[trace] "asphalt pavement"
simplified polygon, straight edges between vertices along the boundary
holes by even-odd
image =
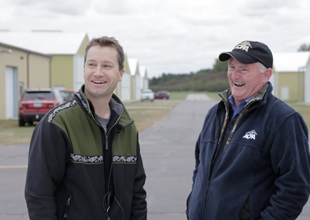
[[[195,143],[201,128],[205,116],[207,111],[215,102],[210,100],[204,95],[189,95],[186,101],[182,102],[168,114],[140,134],[140,142],[142,155],[147,176],[146,185],[148,208],[148,220],[185,220],[186,199],[191,189],[191,179],[194,166],[194,153]]]
[[[195,143],[201,128],[205,116],[209,108],[216,103],[206,96],[192,94],[186,100],[177,105],[171,112],[156,122],[150,127],[140,133],[140,139],[141,151],[147,176],[146,184],[148,208],[148,220],[186,220],[185,210],[186,208],[186,200],[191,188],[191,179],[194,166],[194,151]],[[0,220],[29,220],[24,197],[24,190],[26,169],[28,149],[28,145],[19,145],[15,146],[0,146]],[[309,200],[298,220],[310,220],[310,202]]]

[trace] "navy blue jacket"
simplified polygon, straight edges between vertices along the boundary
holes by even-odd
[[[279,99],[272,95],[272,87],[269,82],[263,87],[234,119],[230,120],[231,109],[227,100],[231,91],[227,90],[220,94],[223,100],[210,109],[205,119],[203,127],[196,144],[195,154],[196,162],[193,177],[192,191],[188,197],[187,206],[187,215],[189,220],[233,220],[246,219],[255,220],[259,219],[278,220],[296,219],[308,199],[310,190],[310,165],[308,139],[308,130],[300,114],[295,111]]]

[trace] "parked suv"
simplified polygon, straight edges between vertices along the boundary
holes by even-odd
[[[144,89],[143,91],[142,89],[141,96],[141,101],[147,100],[154,101],[154,92],[150,89]]]
[[[48,111],[62,103],[63,103],[63,99],[61,95],[60,94],[59,90],[51,89],[28,89],[23,92],[21,99],[19,103],[19,126],[25,126],[25,122],[31,125],[36,121],[39,121]]]

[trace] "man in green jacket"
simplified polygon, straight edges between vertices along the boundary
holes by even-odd
[[[84,62],[84,79],[85,83],[70,101],[66,102],[50,111],[37,125],[32,136],[29,152],[29,158],[25,190],[25,194],[30,220],[42,220],[47,219],[102,220],[106,219],[119,220],[141,220],[147,217],[146,193],[143,187],[146,177],[141,157],[137,130],[133,121],[122,103],[113,92],[123,76],[124,51],[116,39],[108,37],[93,38],[86,48]]]

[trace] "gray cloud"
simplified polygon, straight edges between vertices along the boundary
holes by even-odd
[[[258,1],[238,0],[233,1],[225,0],[210,1],[202,0],[185,1],[173,0],[83,0],[54,1],[7,0],[1,5],[0,22],[0,29],[30,30],[35,29],[54,29],[68,31],[79,31],[88,33],[90,37],[105,35],[116,37],[123,45],[129,57],[137,58],[140,64],[146,67],[150,76],[158,75],[164,72],[181,73],[195,71],[205,68],[211,68],[219,53],[232,49],[234,45],[245,39],[258,40],[267,43],[274,52],[295,52],[302,43],[310,43],[304,41],[310,41],[310,15],[309,11],[310,5],[309,0],[300,0],[296,2],[292,0],[262,0]]]
[[[54,13],[59,14],[72,15],[76,16],[81,15],[85,15],[85,14],[92,4],[90,0],[52,0],[54,1],[46,0],[12,0],[11,2],[12,4],[16,4],[15,10],[16,9],[17,13],[24,12],[25,16],[27,13],[29,16],[29,11],[34,12],[36,13],[34,14],[52,14]]]

